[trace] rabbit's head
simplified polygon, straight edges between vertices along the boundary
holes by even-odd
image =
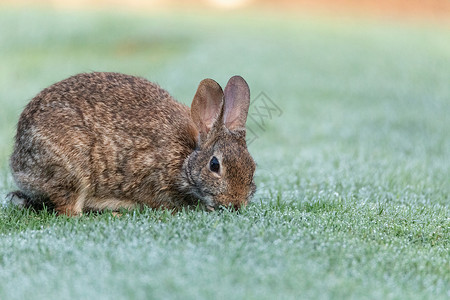
[[[210,79],[206,79],[201,82],[191,105],[191,116],[199,132],[197,148],[185,161],[182,172],[183,184],[189,194],[200,200],[209,211],[221,206],[237,208],[247,204],[254,193],[256,188],[253,178],[255,169],[255,163],[248,151],[245,138],[246,132],[245,126],[250,102],[250,91],[246,82],[241,76],[234,76],[229,81],[223,92],[218,83]]]

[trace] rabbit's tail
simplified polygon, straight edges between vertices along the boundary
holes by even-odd
[[[32,208],[37,211],[43,210],[45,207],[50,208],[48,207],[52,205],[47,200],[49,199],[43,199],[43,197],[38,197],[38,199],[36,199],[30,196],[19,190],[11,192],[7,194],[6,198],[9,204],[13,205],[20,208]]]

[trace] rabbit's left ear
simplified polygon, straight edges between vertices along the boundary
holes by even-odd
[[[220,115],[223,104],[223,93],[222,89],[219,84],[215,81],[211,79],[203,79],[200,83],[191,105],[191,116],[202,136],[205,136],[209,132]]]
[[[245,80],[240,76],[231,77],[226,86],[224,92],[224,102],[223,121],[225,126],[230,130],[245,130],[245,125],[248,113],[250,102],[250,92],[249,87]]]

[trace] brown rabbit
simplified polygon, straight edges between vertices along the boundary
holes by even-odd
[[[250,100],[249,87],[241,76],[232,76],[223,92],[218,83],[211,79],[204,79],[200,84],[192,102],[191,109],[173,99],[168,92],[145,79],[116,73],[96,73],[76,75],[46,88],[28,104],[19,119],[14,151],[10,161],[13,177],[20,190],[10,194],[12,201],[26,206],[41,207],[45,204],[52,207],[60,214],[76,215],[86,211],[117,210],[121,208],[132,208],[146,205],[153,208],[177,209],[181,207],[200,204],[209,210],[224,206],[239,207],[248,203],[256,188],[253,179],[255,164],[247,149],[245,138],[245,126]]]

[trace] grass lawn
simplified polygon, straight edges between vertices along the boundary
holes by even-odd
[[[258,187],[253,203],[239,213],[221,212],[184,211],[173,215],[165,211],[132,211],[118,218],[108,213],[74,218],[57,217],[50,212],[36,212],[4,206],[0,209],[0,299],[153,299],[297,299],[302,298],[449,299],[450,289],[450,28],[441,24],[410,23],[352,18],[303,17],[247,13],[213,13],[209,12],[144,14],[128,12],[76,12],[33,9],[18,10],[1,8],[0,16],[0,203],[14,186],[8,167],[8,158],[18,116],[26,103],[43,88],[76,73],[92,71],[115,71],[143,76],[160,84],[182,102],[190,104],[199,81],[210,76],[223,85],[232,75],[240,74],[249,82],[253,99],[263,91],[273,102],[259,98],[251,105],[248,126],[255,138],[248,148],[257,162],[256,182]],[[278,107],[270,117],[263,103]],[[262,113],[267,115],[262,121],[257,115]]]

